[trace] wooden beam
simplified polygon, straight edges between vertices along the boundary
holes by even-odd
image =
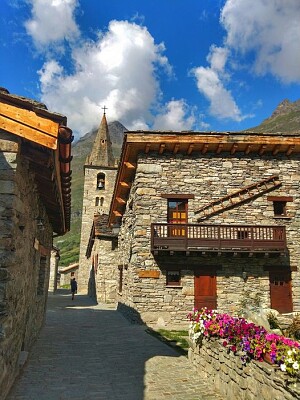
[[[290,145],[286,153],[287,156],[291,155],[294,150],[295,146],[294,145]]]
[[[231,155],[235,154],[236,151],[238,147],[238,144],[236,143],[234,143],[231,148],[230,150],[230,154],[233,154]]]
[[[123,188],[124,187],[129,188],[130,187],[130,183],[124,182],[126,181],[121,181],[120,184]]]
[[[202,154],[206,154],[206,153],[208,149],[208,145],[209,144],[205,143],[202,148],[201,152]]]
[[[14,134],[25,139],[41,145],[45,147],[50,148],[54,150],[57,148],[57,138],[49,135],[30,126],[24,125],[23,123],[9,119],[0,115],[0,128],[4,130]],[[56,123],[56,129],[58,126]]]
[[[126,203],[126,201],[120,197],[116,197],[116,201],[120,204],[122,204],[122,205]]]
[[[245,154],[249,154],[251,150],[252,146],[253,145],[249,144],[246,146],[245,153]]]
[[[0,102],[0,115],[4,117],[4,118],[29,127],[41,133],[44,133],[53,137],[57,139],[58,133],[58,123],[53,121],[49,119],[36,114],[35,112],[30,110],[6,103]]]
[[[224,145],[223,143],[219,143],[217,147],[216,152],[218,154],[220,154],[223,149]]]
[[[275,145],[273,149],[272,154],[274,156],[278,154],[276,153],[278,153],[280,149],[280,145]]]
[[[188,146],[187,153],[189,156],[192,152],[194,147],[194,144],[192,143]]]
[[[265,151],[267,146],[265,145],[261,145],[261,146],[259,150],[259,155],[263,155]]]
[[[159,154],[162,154],[164,152],[166,145],[165,143],[161,143],[159,147]]]
[[[177,152],[178,152],[180,148],[180,144],[178,143],[177,143],[174,145],[173,154],[177,154]]]
[[[115,210],[114,209],[113,213],[115,217],[121,217],[122,215],[119,211]]]
[[[136,167],[136,165],[129,162],[124,162],[124,166],[129,169],[135,169]]]

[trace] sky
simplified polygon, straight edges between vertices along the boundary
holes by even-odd
[[[108,122],[117,120],[130,130],[146,129],[152,130],[237,131],[256,126],[271,115],[280,102],[286,99],[293,101],[300,99],[300,0],[0,0],[0,86],[5,87],[11,93],[42,101],[50,111],[57,112],[67,116],[69,125],[77,139],[100,124],[104,105]]]

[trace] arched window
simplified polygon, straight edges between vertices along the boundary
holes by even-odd
[[[95,202],[95,206],[99,206],[99,197],[96,197]]]
[[[105,189],[105,174],[101,173],[100,172],[97,176],[97,190],[101,190]]]
[[[103,206],[104,201],[104,197],[101,197],[100,200],[100,206]]]

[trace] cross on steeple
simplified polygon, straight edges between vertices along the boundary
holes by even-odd
[[[108,108],[104,105],[105,106],[101,108],[104,110],[104,115],[107,113],[105,112]]]

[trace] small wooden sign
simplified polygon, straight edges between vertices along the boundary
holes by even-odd
[[[160,271],[156,270],[140,270],[138,274],[139,277],[142,278],[153,278],[158,279],[160,275]]]

